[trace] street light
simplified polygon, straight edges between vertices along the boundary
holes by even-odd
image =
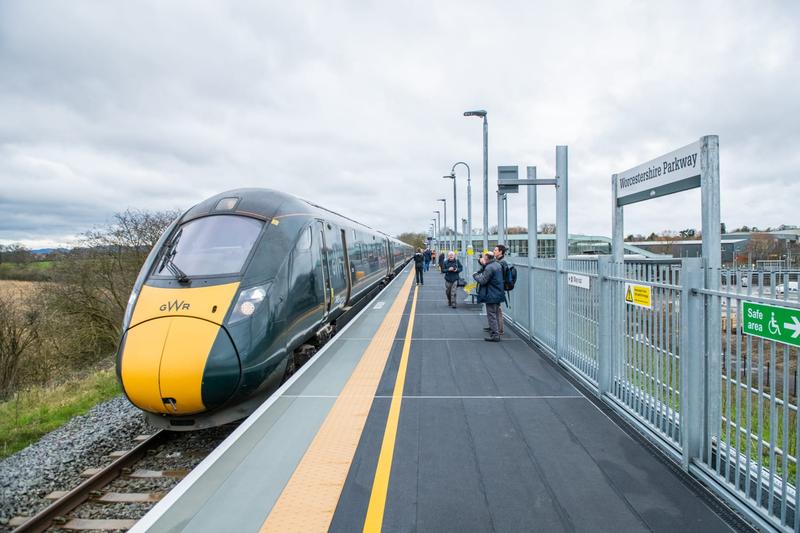
[[[449,250],[447,242],[448,240],[446,229],[447,219],[446,203],[446,199],[445,198],[441,198],[436,200],[439,201],[443,202],[443,211],[444,224],[445,222],[444,228],[439,228],[444,230],[444,235],[445,247],[448,251]]]
[[[471,202],[471,171],[469,165],[463,161],[459,161],[452,166],[450,175],[445,177],[452,177],[454,180],[454,189],[455,187],[455,169],[458,165],[462,165],[466,167],[467,171],[467,224],[462,236],[462,247],[468,259],[470,259],[472,247],[472,225]],[[467,260],[467,278],[471,279],[471,262]]]
[[[456,177],[454,173],[452,173],[449,175],[443,176],[444,179],[453,179],[453,214],[454,228],[453,245],[453,249],[458,248],[457,241],[458,243],[458,227],[457,204]]]
[[[441,235],[441,211],[437,210],[432,211],[437,214],[438,222],[437,223],[437,249],[440,245]],[[434,219],[436,223],[437,219]]]
[[[488,251],[488,133],[487,112],[484,110],[465,111],[463,116],[474,116],[483,118],[483,249]]]

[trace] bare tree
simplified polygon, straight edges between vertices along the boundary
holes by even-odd
[[[58,312],[48,314],[55,350],[67,356],[88,359],[96,359],[114,351],[121,334],[121,323],[135,279],[147,255],[170,222],[178,215],[174,211],[150,212],[129,210],[115,215],[114,222],[108,226],[93,229],[85,234],[80,246],[67,253],[63,260],[56,262],[51,275],[54,284],[45,297],[48,308]]]
[[[544,234],[555,234],[556,232],[556,225],[553,223],[543,223],[539,225],[539,233]]]
[[[39,317],[38,312],[29,308],[21,294],[0,294],[0,349],[0,400],[5,399],[16,387],[22,359],[38,339],[39,333]]]

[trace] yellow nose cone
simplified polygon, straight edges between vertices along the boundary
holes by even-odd
[[[195,414],[206,410],[202,397],[203,373],[210,353],[221,327],[208,321],[187,317],[166,317],[141,323],[127,331],[121,365],[121,374],[124,388],[131,402],[141,409],[151,412],[178,415]]]

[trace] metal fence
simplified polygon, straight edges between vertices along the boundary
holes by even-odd
[[[519,274],[517,285],[511,295],[506,317],[619,413],[646,434],[661,449],[762,528],[789,531],[800,531],[800,499],[797,454],[800,443],[797,421],[800,378],[798,346],[743,334],[744,301],[800,309],[796,272],[737,271],[707,272],[700,259],[613,263],[608,255],[590,259],[561,261],[550,259],[513,259]],[[645,287],[649,297],[648,305],[635,304],[628,293],[632,286]]]

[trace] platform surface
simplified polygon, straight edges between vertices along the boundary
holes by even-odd
[[[484,342],[486,318],[478,304],[447,308],[442,276],[431,269],[422,286],[413,285],[408,268],[304,370],[169,495],[134,529],[142,531],[378,531],[397,532],[614,531],[728,531],[732,530],[663,463],[621,429],[566,379],[562,372],[507,328],[502,343]],[[363,358],[376,358],[377,337],[393,329],[393,337],[385,343],[385,361],[371,389],[361,380],[357,394],[353,392],[354,373],[364,372]],[[370,390],[368,401],[348,411],[353,401],[363,401],[364,390]],[[332,429],[331,420],[347,421]],[[413,328],[408,329],[413,308]]]

